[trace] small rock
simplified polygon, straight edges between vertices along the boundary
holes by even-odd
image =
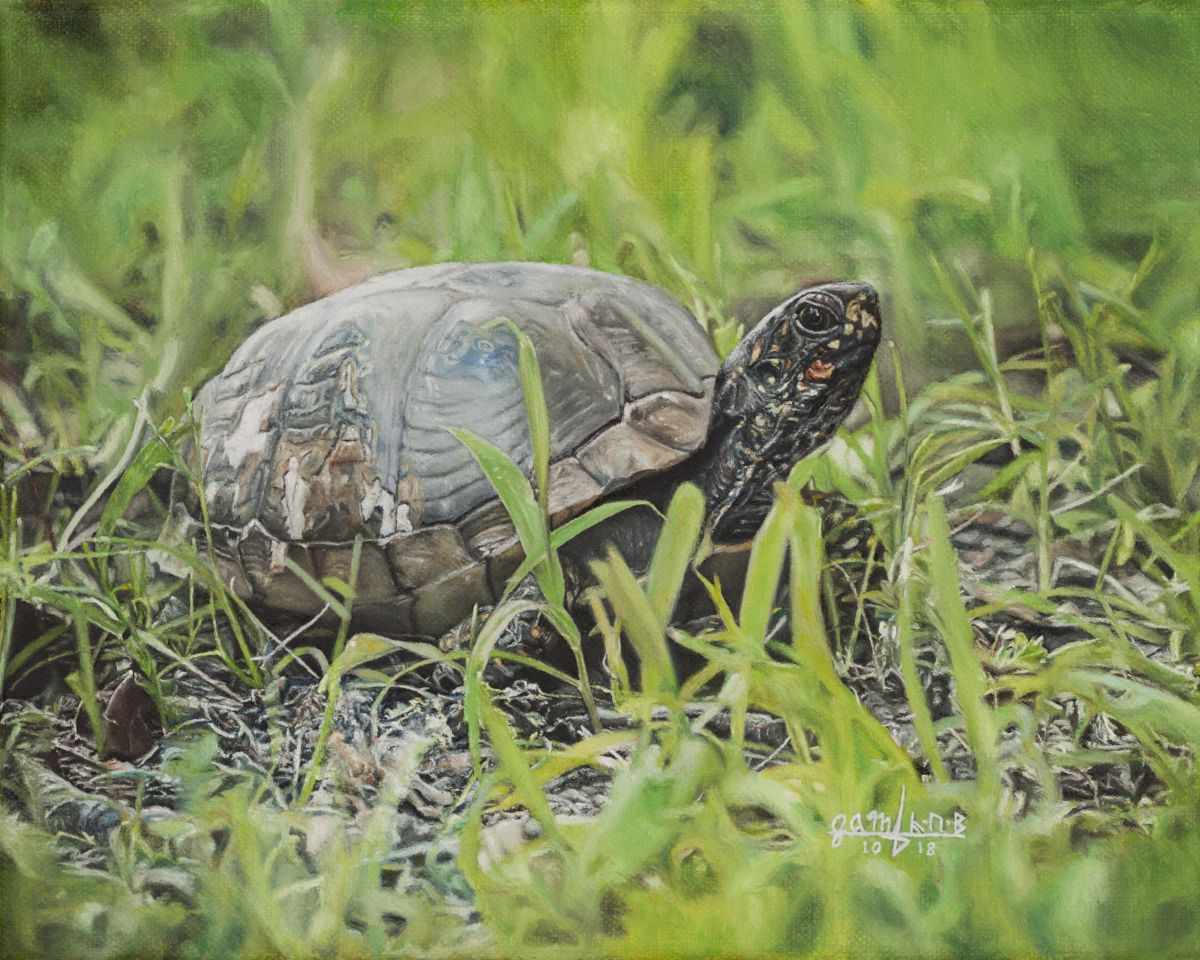
[[[104,757],[125,761],[133,761],[149,753],[162,737],[161,721],[154,702],[130,673],[116,688],[103,715],[104,741]]]

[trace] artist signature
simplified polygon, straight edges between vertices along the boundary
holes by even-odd
[[[880,854],[884,841],[891,841],[891,856],[895,857],[916,839],[919,853],[929,856],[936,854],[936,840],[966,839],[966,816],[956,811],[949,821],[937,814],[930,813],[922,820],[917,819],[915,813],[910,811],[909,829],[902,830],[905,799],[905,790],[902,785],[899,807],[894,818],[874,809],[865,815],[866,827],[863,815],[855,813],[848,821],[845,813],[835,816],[831,825],[832,846],[837,849],[847,837],[863,840],[863,853]]]

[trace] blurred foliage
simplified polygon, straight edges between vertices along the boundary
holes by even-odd
[[[486,955],[1196,955],[1200,702],[1192,675],[1148,660],[1129,638],[1167,645],[1187,670],[1200,650],[1200,529],[1197,428],[1200,124],[1200,17],[1188,5],[896,5],[710,2],[502,4],[168,0],[126,6],[107,0],[1,0],[0,405],[5,453],[27,456],[58,446],[111,465],[148,424],[164,424],[117,485],[112,502],[124,507],[162,462],[199,481],[178,449],[185,392],[216,371],[256,323],[377,271],[444,260],[526,259],[578,263],[648,278],[679,294],[726,347],[759,300],[774,302],[809,279],[863,276],[884,291],[899,359],[926,376],[976,366],[923,391],[888,420],[878,371],[866,390],[871,422],[801,469],[869,511],[885,582],[863,601],[888,623],[931,777],[923,779],[837,677],[823,646],[816,523],[787,487],[757,542],[743,610],[717,634],[692,638],[666,625],[688,549],[663,549],[644,590],[615,555],[600,570],[612,611],[598,619],[616,667],[615,694],[639,726],[555,753],[517,744],[480,678],[495,636],[483,630],[465,663],[422,643],[404,649],[467,674],[475,746],[486,732],[495,758],[461,832],[478,915],[381,868],[403,782],[389,783],[376,810],[320,850],[311,842],[321,811],[278,800],[263,782],[212,775],[212,746],[201,742],[171,767],[186,789],[180,816],[155,826],[133,811],[91,869],[62,854],[65,839],[0,812],[0,886],[8,952],[36,955]],[[0,676],[15,683],[44,660],[68,659],[84,710],[99,716],[94,668],[121,656],[137,661],[157,701],[182,661],[212,656],[255,687],[288,664],[263,657],[271,638],[190,545],[162,546],[205,587],[167,620],[169,593],[147,577],[143,542],[107,509],[95,537],[71,541],[82,510],[53,543],[27,547],[11,475],[0,498]],[[965,500],[1001,503],[1033,529],[1037,590],[1002,591],[972,619],[1019,605],[1050,615],[1085,593],[1105,605],[1106,622],[1072,620],[1093,638],[1050,651],[1025,636],[983,653],[970,634],[938,490],[997,446],[1015,457]],[[1083,706],[1081,723],[1108,715],[1134,734],[1140,758],[1171,791],[1162,804],[1067,815],[1052,767],[1097,760],[1049,751],[1037,734],[1065,691]],[[826,844],[833,814],[893,807],[902,786],[911,800],[969,813],[969,841],[894,861]],[[553,775],[581,764],[601,765],[622,745],[612,799],[595,823],[556,825],[538,790]],[[484,868],[484,807],[499,796],[521,800],[542,822],[543,838]],[[751,705],[785,717],[797,754],[780,765],[746,764],[741,735]],[[1055,587],[1052,546],[1107,540],[1094,589]],[[935,721],[919,692],[918,652],[944,651],[961,713]],[[342,631],[333,664],[312,647],[287,655],[319,662],[333,700],[343,673],[371,661],[385,644]],[[679,708],[715,676],[733,727],[730,742],[708,738]],[[1154,607],[1103,592],[1109,567],[1133,561],[1164,590]],[[979,763],[976,780],[949,783],[935,740],[959,729]],[[15,607],[36,601],[67,618],[34,640],[16,635]],[[767,602],[787,587],[792,642],[768,641]],[[690,678],[667,671],[666,640],[688,646],[707,666]],[[535,561],[552,578],[554,538],[531,513]],[[619,622],[644,661],[640,690],[620,661]],[[312,583],[335,612],[353,602],[353,582]],[[1027,814],[1014,816],[1014,771],[1040,785]],[[674,544],[697,539],[684,500],[668,526]],[[1140,382],[1125,376],[1131,351],[1163,355]]]
[[[806,279],[860,275],[886,290],[904,355],[958,366],[971,360],[965,340],[927,342],[924,319],[948,313],[929,255],[962,264],[975,284],[992,290],[997,327],[1037,323],[1023,262],[1030,245],[1067,257],[1074,274],[1109,290],[1133,274],[1153,242],[1160,262],[1137,296],[1170,329],[1196,314],[1200,254],[1196,112],[1181,109],[1200,86],[1200,18],[1187,5],[883,6],[781,3],[490,4],[169,0],[133,6],[89,0],[3,0],[3,240],[0,249],[0,404],[8,447],[98,445],[94,460],[110,461],[133,429],[132,399],[143,395],[162,417],[181,412],[180,390],[216,372],[249,329],[266,317],[381,270],[444,260],[529,259],[580,263],[654,279],[682,297],[712,329],[729,320],[731,305],[781,297]],[[735,319],[756,320],[747,304]]]

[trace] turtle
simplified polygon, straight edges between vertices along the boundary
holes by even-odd
[[[263,324],[244,341],[223,371],[198,391],[200,472],[218,573],[234,592],[263,614],[311,618],[324,604],[288,566],[289,559],[312,576],[348,579],[355,539],[362,538],[353,625],[392,636],[441,636],[481,606],[497,602],[523,557],[519,538],[495,490],[450,428],[465,428],[498,446],[531,477],[533,457],[514,335],[496,318],[509,318],[531,338],[539,359],[552,434],[548,500],[554,526],[619,493],[663,507],[678,484],[691,480],[705,493],[708,531],[717,544],[749,540],[771,507],[773,483],[834,433],[857,399],[881,335],[879,294],[866,282],[831,282],[800,290],[765,315],[721,362],[701,325],[678,299],[653,283],[575,266],[515,262],[445,264],[386,272]],[[577,540],[577,566],[612,542],[634,566],[647,563],[659,525],[653,510],[643,508],[618,513]],[[199,490],[172,499],[173,524],[185,535],[199,533]]]

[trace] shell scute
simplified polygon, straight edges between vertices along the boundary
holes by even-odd
[[[519,562],[519,540],[490,483],[449,427],[468,429],[498,446],[529,476],[533,461],[514,337],[506,328],[487,325],[501,316],[514,320],[535,342],[551,423],[550,505],[557,524],[639,477],[674,465],[703,444],[712,403],[712,379],[720,365],[701,328],[677,299],[648,283],[567,266],[515,263],[438,265],[380,275],[262,326],[236,351],[225,372],[201,389],[201,459],[214,522],[226,525],[239,544],[226,561],[234,580],[258,600],[299,613],[311,612],[315,598],[281,562],[291,556],[316,575],[340,575],[355,536],[365,538],[362,608],[393,613],[425,632],[468,602],[487,602],[505,570]]]

